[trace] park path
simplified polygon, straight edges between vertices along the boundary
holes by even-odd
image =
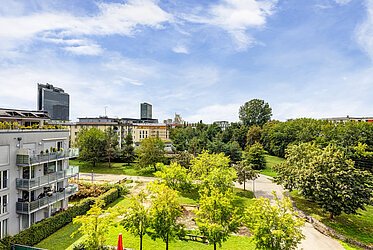
[[[306,222],[302,230],[302,231],[305,236],[305,238],[298,247],[298,249],[311,250],[342,250],[344,249],[337,240],[336,240],[321,233],[315,229],[310,223]],[[282,199],[284,190],[281,186],[276,184],[268,177],[264,175],[260,175],[255,181],[254,192],[256,197],[263,197],[273,199],[272,191],[275,191],[277,196]],[[246,183],[246,189],[253,190],[252,180]],[[236,183],[236,188],[243,188],[243,185]]]

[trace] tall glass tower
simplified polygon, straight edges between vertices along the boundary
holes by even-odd
[[[141,112],[140,110],[141,115],[141,119],[152,119],[152,105],[148,103],[141,103]]]
[[[38,110],[47,111],[52,120],[56,120],[67,121],[69,120],[69,94],[65,93],[63,89],[55,87],[49,84],[38,84]]]

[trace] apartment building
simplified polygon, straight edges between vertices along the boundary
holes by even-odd
[[[347,122],[351,121],[358,122],[364,122],[373,123],[373,117],[353,117],[347,116],[345,117],[340,117],[326,118],[322,118],[322,120],[325,120],[330,121],[334,123]]]
[[[18,110],[0,109],[0,233],[1,239],[7,235],[14,235],[43,219],[51,216],[58,211],[62,209],[66,209],[68,205],[68,197],[76,193],[78,189],[77,185],[73,184],[69,184],[68,179],[77,175],[79,171],[79,167],[69,166],[69,158],[78,156],[78,150],[69,148],[69,129],[54,129],[50,127],[43,126],[48,117],[44,112],[36,111]]]

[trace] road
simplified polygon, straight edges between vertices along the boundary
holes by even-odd
[[[302,231],[305,236],[305,238],[298,247],[298,249],[311,250],[342,250],[344,249],[337,240],[324,235],[315,229],[313,227],[310,223],[305,223],[304,228],[303,226]],[[255,193],[254,191],[256,197],[263,197],[273,199],[272,191],[275,191],[278,197],[281,198],[283,197],[282,193],[284,192],[283,188],[279,185],[272,182],[271,179],[264,175],[260,175],[258,179],[255,180]],[[252,181],[248,181],[246,187],[250,190],[252,190]],[[236,187],[243,188],[243,185],[236,183]]]
[[[315,229],[313,227],[310,223],[305,223],[305,225],[302,229],[303,234],[305,235],[305,239],[301,243],[297,249],[310,250],[344,250],[344,249],[337,240],[324,235]],[[281,198],[283,197],[282,193],[284,192],[283,188],[279,185],[272,182],[270,178],[264,175],[260,175],[255,181],[255,186],[254,191],[256,197],[263,197],[273,199],[272,191],[275,191],[278,197]],[[144,182],[149,182],[158,179],[153,177],[133,176],[124,175],[104,174],[94,174],[93,179],[95,181],[104,181],[114,183],[120,180],[127,179],[135,181]],[[80,173],[78,178],[89,181],[92,180],[92,173]],[[246,189],[252,190],[253,186],[251,181],[246,183]],[[236,187],[243,189],[243,185],[235,183]]]

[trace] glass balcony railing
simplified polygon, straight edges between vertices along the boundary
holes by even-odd
[[[65,187],[63,191],[59,192],[56,192],[52,193],[46,197],[41,198],[31,202],[16,202],[16,212],[22,214],[28,214],[48,206],[53,204],[59,201],[67,198],[71,196],[77,192],[78,190],[78,185],[76,184],[71,184],[66,187]]]
[[[78,157],[79,155],[79,149],[77,148],[70,148],[69,150],[65,151],[61,151],[48,153],[38,154],[31,154],[29,150],[25,149],[19,149],[17,152],[16,164],[19,166],[26,166],[37,165],[42,163],[49,162],[55,160],[61,159]]]
[[[55,182],[59,180],[63,180],[63,179],[72,177],[78,174],[79,172],[79,166],[69,166],[69,168],[64,170],[38,177],[30,179],[23,179],[17,178],[16,181],[16,188],[19,189],[28,190],[41,187]]]

